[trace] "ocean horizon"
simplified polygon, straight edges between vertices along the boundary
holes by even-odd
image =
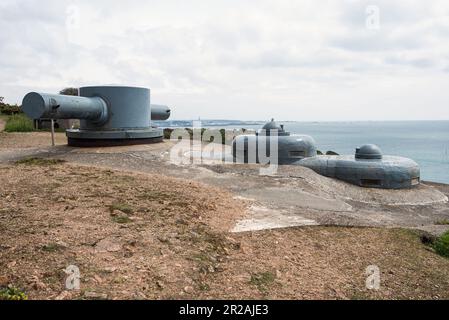
[[[313,121],[308,122],[292,121],[276,121],[280,124],[284,124],[286,130],[292,133],[312,136],[316,142],[318,149],[323,152],[332,151],[342,154],[353,154],[358,146],[369,143],[378,145],[385,155],[393,155],[411,158],[420,165],[422,180],[449,184],[449,120],[426,120],[418,121],[409,120],[405,121]],[[203,127],[217,127],[229,129],[258,129],[265,121],[215,120],[200,120]],[[192,121],[185,120],[172,120],[158,125],[165,127],[191,127]]]

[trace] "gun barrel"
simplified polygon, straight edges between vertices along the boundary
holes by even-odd
[[[95,123],[100,123],[105,122],[108,118],[108,111],[106,102],[101,97],[89,97],[71,96],[50,94],[31,92],[24,97],[22,104],[22,109],[27,115],[33,119],[78,119],[89,120]]]
[[[151,104],[151,120],[166,120],[170,117],[171,111],[169,107],[164,105],[161,105]]]

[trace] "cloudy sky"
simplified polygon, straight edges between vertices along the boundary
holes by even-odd
[[[262,0],[146,1],[131,0],[123,1],[0,0],[0,94],[10,103],[20,102],[28,91],[56,92],[67,86],[118,84],[151,87],[152,102],[171,105],[174,119],[193,119],[200,118],[257,120],[270,119],[308,121],[449,119],[449,2],[445,0],[400,0],[266,1]]]

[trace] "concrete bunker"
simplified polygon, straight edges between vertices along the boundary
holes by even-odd
[[[242,135],[234,138],[232,151],[234,160],[241,163],[265,163],[259,160],[259,148],[262,146],[270,152],[268,145],[273,138],[277,142],[278,164],[283,165],[300,165],[311,169],[317,173],[324,176],[338,179],[362,187],[392,189],[410,188],[420,183],[420,168],[416,162],[407,158],[395,156],[384,156],[378,146],[371,144],[367,144],[357,148],[354,155],[317,155],[316,144],[312,137],[304,135],[292,135],[284,130],[283,125],[278,125],[272,120],[257,131],[256,135]]]
[[[262,158],[267,159],[277,155],[275,160],[279,164],[292,164],[303,158],[316,156],[317,152],[313,138],[306,135],[294,135],[289,132],[285,131],[283,125],[278,125],[273,119],[266,124],[253,135],[240,135],[235,138],[232,145],[233,157],[236,162],[251,163],[263,163]],[[273,148],[273,143],[277,144]]]

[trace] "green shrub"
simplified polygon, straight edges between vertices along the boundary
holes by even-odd
[[[7,121],[6,125],[5,126],[5,131],[8,132],[29,132],[34,131],[33,120],[32,120],[25,115],[23,114],[15,114],[17,115],[12,115]]]
[[[79,95],[79,91],[78,88],[68,87],[63,89],[58,93],[61,95],[66,95],[77,96]]]
[[[4,98],[2,97],[0,97],[0,114],[10,115],[20,113],[21,111],[20,106],[16,105],[11,105],[3,102]]]
[[[26,294],[18,289],[13,287],[7,287],[9,288],[1,289],[0,292],[0,300],[27,300],[28,298]]]
[[[263,272],[259,273],[254,273],[251,275],[250,284],[257,286],[260,291],[267,291],[269,286],[275,281],[276,277],[275,273],[269,272]]]
[[[175,129],[167,128],[163,130],[164,135],[164,139],[169,140],[171,137],[171,135],[174,130]]]
[[[448,231],[445,233],[436,240],[433,246],[435,250],[439,255],[449,258],[449,231]]]
[[[133,207],[125,203],[115,203],[109,206],[109,210],[111,213],[116,210],[120,211],[126,214],[132,214],[134,211]]]

